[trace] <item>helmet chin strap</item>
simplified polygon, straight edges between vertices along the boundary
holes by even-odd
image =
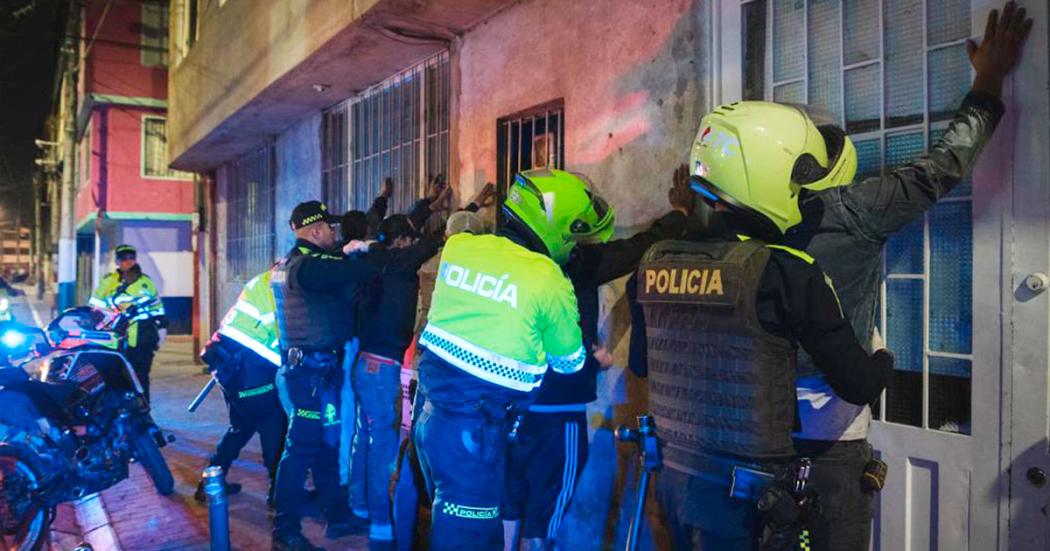
[[[519,245],[534,252],[548,256],[551,254],[541,239],[525,224],[519,219],[509,209],[503,208],[504,220],[503,224],[497,230],[495,234],[509,239]]]

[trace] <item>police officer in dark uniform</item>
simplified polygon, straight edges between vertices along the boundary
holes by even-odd
[[[693,187],[716,211],[707,230],[715,236],[663,242],[648,250],[627,292],[638,301],[633,305],[632,368],[648,369],[650,405],[663,444],[664,468],[658,483],[658,495],[669,517],[675,549],[797,549],[805,520],[819,500],[806,487],[810,473],[807,460],[797,458],[791,435],[800,427],[795,391],[797,354],[800,343],[842,399],[858,404],[870,403],[881,393],[892,371],[892,356],[883,349],[868,355],[844,317],[830,282],[811,257],[800,251],[780,245],[786,230],[801,221],[797,189],[803,186],[822,186],[853,178],[856,164],[853,149],[827,150],[813,122],[797,107],[760,102],[744,102],[718,108],[703,119],[691,157]],[[762,129],[746,133],[738,132],[737,118],[766,121]],[[775,129],[785,140],[770,144],[768,129]]]
[[[274,294],[283,363],[279,374],[292,406],[287,441],[278,469],[276,488],[276,511],[273,530],[273,549],[278,550],[318,550],[301,533],[300,510],[307,471],[311,472],[327,522],[326,537],[334,539],[353,533],[358,528],[352,521],[345,487],[339,484],[340,395],[343,379],[341,354],[347,341],[354,337],[355,296],[359,285],[374,280],[379,273],[368,264],[346,258],[338,250],[337,234],[332,225],[337,220],[320,201],[309,201],[296,206],[292,213],[290,223],[298,238],[292,251],[274,266],[271,283]]]

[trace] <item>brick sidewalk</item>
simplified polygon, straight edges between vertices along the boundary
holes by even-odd
[[[139,465],[133,465],[130,479],[102,493],[102,499],[122,548],[126,550],[203,550],[209,547],[208,508],[198,503],[192,497],[201,472],[220,437],[227,427],[227,415],[221,394],[217,389],[193,415],[186,411],[186,406],[207,381],[199,366],[193,363],[192,343],[188,337],[171,337],[156,357],[151,378],[155,420],[161,428],[176,436],[176,441],[162,450],[176,481],[176,493],[165,498],[156,494],[148,477]],[[230,470],[230,480],[243,484],[243,491],[229,499],[231,542],[234,549],[252,550],[269,549],[271,522],[265,502],[268,482],[257,439],[253,439]],[[367,538],[361,537],[326,540],[323,535],[323,524],[307,517],[304,521],[304,532],[315,544],[342,550],[367,549]]]

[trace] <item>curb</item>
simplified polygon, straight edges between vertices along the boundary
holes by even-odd
[[[78,524],[81,528],[83,540],[87,542],[96,550],[100,551],[105,550],[122,551],[119,540],[112,526],[107,512],[102,502],[101,494],[92,494],[74,502],[74,506]]]

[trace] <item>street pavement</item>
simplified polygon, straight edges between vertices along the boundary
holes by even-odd
[[[176,440],[161,450],[176,480],[175,494],[165,497],[157,495],[148,477],[138,464],[132,464],[130,478],[101,493],[101,503],[121,549],[128,551],[204,550],[209,548],[208,507],[193,500],[193,494],[208,457],[228,425],[225,404],[218,388],[209,396],[195,413],[188,413],[185,408],[209,378],[194,361],[192,340],[187,336],[170,336],[158,352],[153,365],[151,389],[154,419],[163,430],[175,436]],[[228,480],[241,483],[244,490],[229,498],[229,518],[232,548],[247,550],[269,549],[270,545],[271,516],[265,503],[268,486],[267,474],[262,462],[258,439],[254,437],[231,468]],[[324,523],[318,521],[319,513],[316,506],[308,508],[303,524],[304,534],[316,544],[331,549],[350,550],[367,549],[367,537],[360,536],[329,540],[324,539]],[[54,526],[60,530],[52,539],[52,549],[69,550],[77,538],[74,514],[71,507],[62,507]],[[15,298],[15,316],[21,321],[33,324],[33,306],[44,323],[50,320],[49,297],[38,303],[33,296]]]

